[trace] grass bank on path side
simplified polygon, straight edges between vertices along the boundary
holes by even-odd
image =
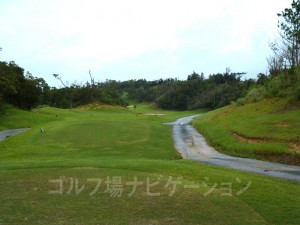
[[[232,105],[204,114],[195,120],[193,124],[207,139],[216,149],[226,154],[244,157],[248,157],[278,162],[297,165],[300,165],[300,108],[288,108],[285,99],[273,100],[266,100],[256,103],[247,104],[242,106]]]
[[[146,105],[138,105],[136,109],[109,108],[101,109],[83,109],[65,110],[50,108],[40,108],[31,113],[17,110],[0,119],[1,128],[18,127],[13,123],[20,120],[22,125],[28,125],[31,130],[0,142],[0,224],[133,224],[173,224],[297,224],[300,219],[300,191],[299,184],[287,181],[181,159],[174,148],[172,138],[172,127],[161,124],[198,112],[172,112],[153,109]],[[40,133],[39,127],[45,128],[45,133]]]

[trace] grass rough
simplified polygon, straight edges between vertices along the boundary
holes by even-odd
[[[193,122],[194,126],[206,137],[210,144],[216,147],[216,149],[226,154],[244,157],[248,157],[296,165],[300,165],[300,114],[300,109],[289,106],[286,99],[268,99],[259,102],[242,105],[231,105],[202,115]]]

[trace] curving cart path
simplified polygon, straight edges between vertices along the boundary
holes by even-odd
[[[191,125],[188,123],[198,116],[198,115],[177,119],[174,123],[164,123],[168,125],[173,125],[173,137],[177,151],[181,154],[183,158],[202,162],[219,166],[222,166],[242,170],[257,173],[279,178],[300,182],[300,167],[287,165],[276,163],[268,162],[252,159],[242,158],[226,155],[218,152],[207,144],[204,137]]]
[[[20,133],[25,131],[29,129],[30,128],[22,128],[18,129],[15,129],[0,131],[0,141],[2,141],[6,138],[12,136],[13,136]]]

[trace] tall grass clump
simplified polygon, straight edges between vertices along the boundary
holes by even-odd
[[[265,87],[263,86],[257,86],[259,87],[255,87],[250,90],[247,94],[245,98],[245,101],[249,103],[261,101],[263,99],[267,96],[267,91]]]
[[[293,93],[300,87],[300,71],[297,69],[289,69],[274,77],[271,77],[266,81],[264,85],[268,93],[269,98],[270,97],[292,97]]]
[[[249,89],[247,93],[241,98],[237,99],[236,103],[238,106],[242,106],[248,103],[253,103],[261,101],[264,99],[280,98],[284,98],[290,101],[286,102],[293,103],[300,102],[300,69],[293,68],[284,70],[281,74],[275,75],[264,76],[266,77],[263,82],[259,80],[251,87]]]

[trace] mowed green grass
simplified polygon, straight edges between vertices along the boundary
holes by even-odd
[[[220,151],[228,154],[245,157],[249,157],[291,164],[300,165],[300,111],[299,107],[290,107],[285,99],[269,99],[260,102],[248,104],[242,106],[232,105],[216,110],[206,114],[202,115],[194,121],[194,126],[206,137],[208,141]]]
[[[172,138],[172,127],[161,123],[173,121],[177,118],[200,112],[173,112],[157,110],[145,105],[138,105],[137,109],[110,108],[90,110],[79,109],[65,110],[50,108],[37,109],[30,113],[17,110],[9,111],[7,115],[0,117],[1,130],[19,126],[14,123],[20,120],[20,126],[32,127],[28,131],[0,142],[0,224],[200,224],[298,224],[300,217],[300,187],[297,183],[204,164],[181,159],[174,148]],[[59,182],[63,182],[61,193],[52,193],[60,190]],[[165,114],[160,116],[145,114],[154,113]],[[45,132],[40,134],[40,127],[44,128]],[[118,190],[122,192],[112,192]]]

